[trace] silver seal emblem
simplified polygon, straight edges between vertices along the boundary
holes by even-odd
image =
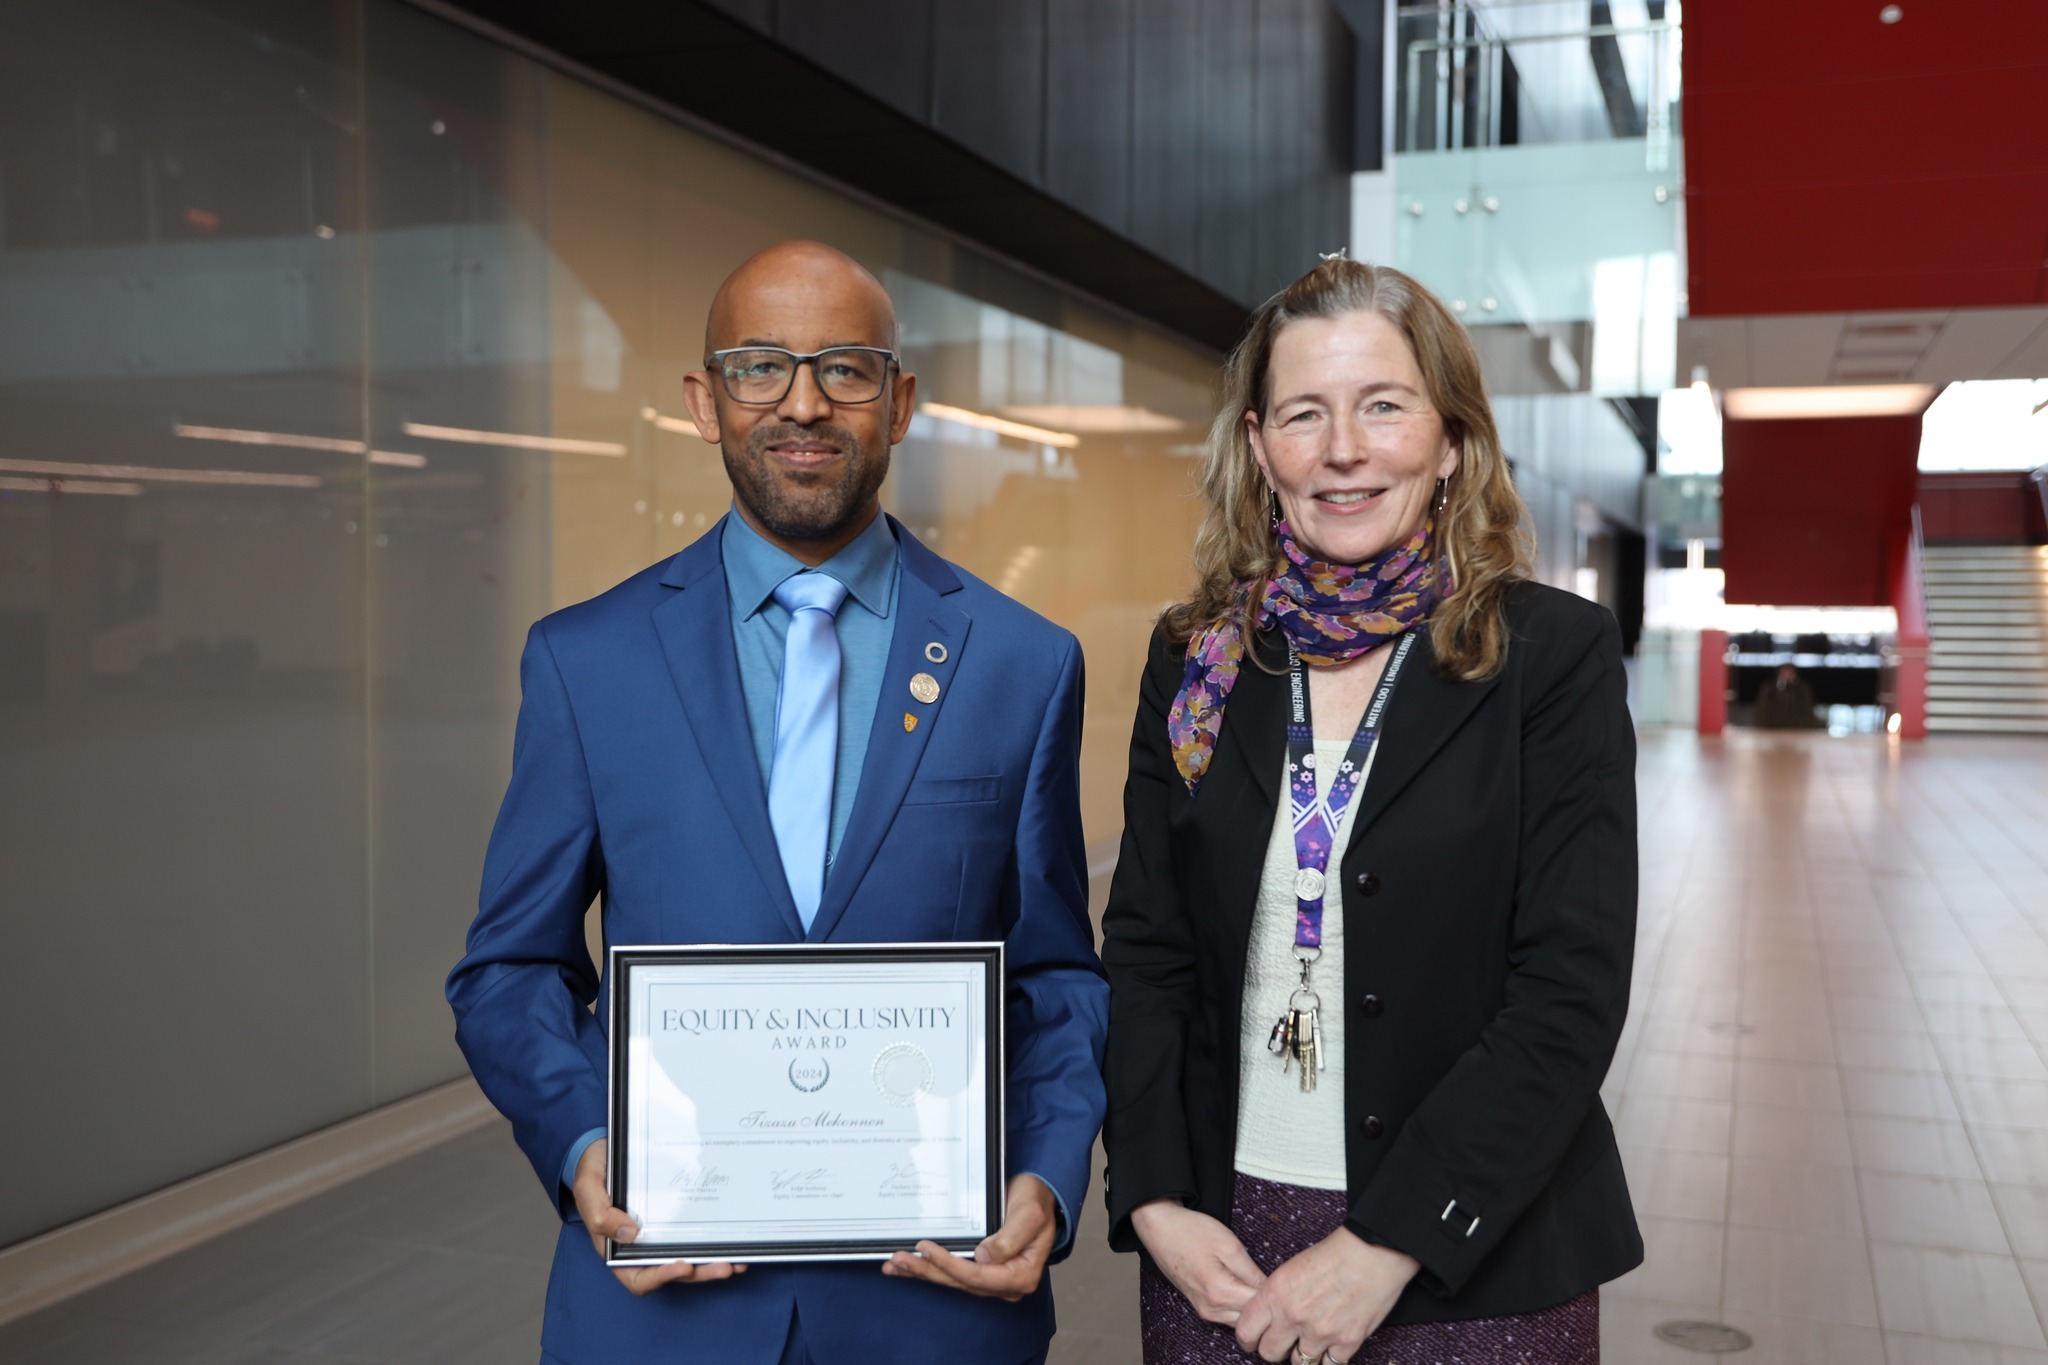
[[[910,1043],[895,1043],[884,1048],[875,1058],[871,1067],[871,1077],[876,1090],[889,1103],[903,1107],[911,1107],[932,1088],[933,1070],[929,1057],[922,1048]]]
[[[830,1066],[826,1059],[820,1056],[800,1056],[791,1060],[788,1069],[788,1077],[792,1086],[800,1092],[813,1093],[823,1088],[830,1077]]]
[[[1314,868],[1304,867],[1298,870],[1295,882],[1295,893],[1298,900],[1307,901],[1317,901],[1323,897],[1326,887],[1326,878],[1325,873]]]

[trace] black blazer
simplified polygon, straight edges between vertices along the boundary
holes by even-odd
[[[1320,985],[1325,1010],[1344,1010],[1348,1217],[1353,1232],[1414,1256],[1424,1267],[1386,1321],[1401,1324],[1533,1311],[1563,1302],[1640,1264],[1642,1248],[1600,1088],[1625,1019],[1638,898],[1633,749],[1617,625],[1605,610],[1560,590],[1526,582],[1510,592],[1506,665],[1493,679],[1467,684],[1440,677],[1425,633],[1396,686],[1341,864],[1346,980]],[[1258,880],[1283,787],[1286,680],[1246,663],[1228,700],[1210,771],[1193,799],[1171,761],[1165,717],[1183,676],[1184,654],[1155,633],[1141,687],[1125,800],[1126,831],[1103,923],[1112,1001],[1107,1059],[1106,1188],[1113,1247],[1141,1250],[1129,1216],[1142,1203],[1168,1196],[1229,1222],[1238,1113],[1241,995]]]

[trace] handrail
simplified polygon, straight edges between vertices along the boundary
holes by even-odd
[[[2027,481],[2033,484],[2040,499],[2044,526],[2048,528],[2048,462],[2028,472],[2026,476]],[[2037,407],[2036,414],[2042,410]]]

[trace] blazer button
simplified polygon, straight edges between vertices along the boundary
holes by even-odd
[[[1368,872],[1362,872],[1356,877],[1355,884],[1361,895],[1371,896],[1376,894],[1380,888],[1380,879],[1376,873]]]
[[[1384,1007],[1382,999],[1375,995],[1367,994],[1362,1001],[1362,1008],[1364,1015],[1368,1018],[1378,1018],[1383,1012]]]
[[[1363,1122],[1362,1127],[1365,1137],[1369,1139],[1378,1139],[1384,1134],[1384,1125],[1381,1119],[1376,1116],[1368,1116]]]

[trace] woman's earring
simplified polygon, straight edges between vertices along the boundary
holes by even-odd
[[[1436,489],[1437,493],[1435,511],[1437,515],[1441,516],[1447,507],[1448,497],[1448,478],[1440,478],[1437,482]]]
[[[1270,506],[1269,529],[1277,528],[1281,518],[1280,504],[1276,491],[1269,491]]]

